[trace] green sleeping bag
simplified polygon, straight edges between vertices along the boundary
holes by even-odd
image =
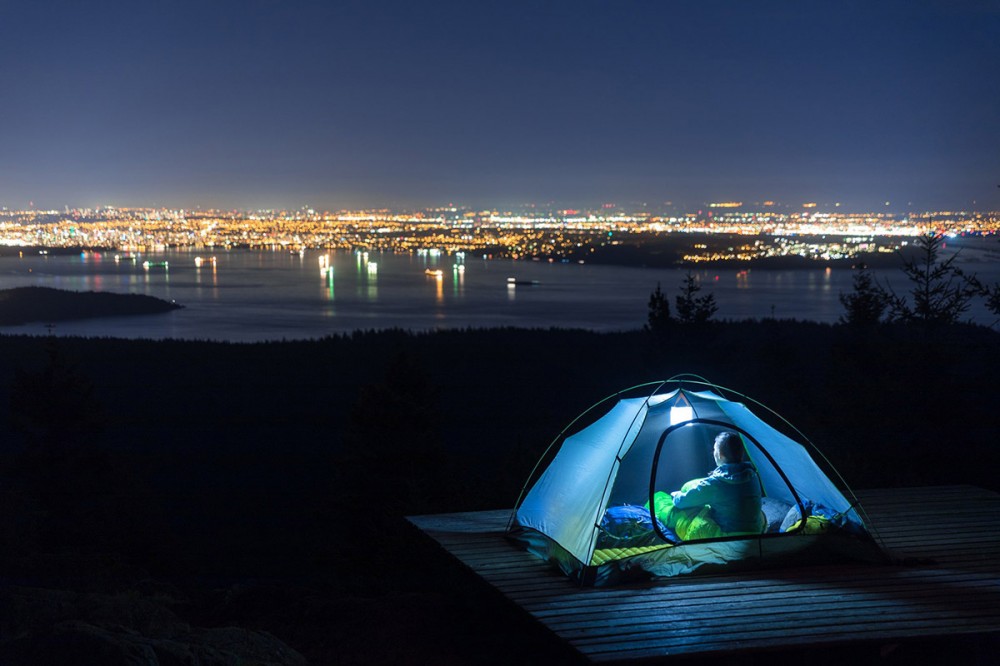
[[[722,536],[722,530],[711,516],[711,507],[707,505],[688,509],[680,509],[674,506],[671,494],[659,490],[653,497],[654,513],[661,522],[675,532],[680,539],[685,541],[715,538]],[[681,491],[686,490],[688,485],[700,481],[696,479],[683,485]]]

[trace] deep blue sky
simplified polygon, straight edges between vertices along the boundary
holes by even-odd
[[[672,201],[688,208],[719,200],[842,203],[847,210],[930,208],[1000,209],[1000,2],[961,1],[639,1],[495,2],[479,0],[409,2],[260,0],[0,2],[0,207],[138,205],[252,207],[418,206],[451,202],[481,206],[553,201],[570,204]]]

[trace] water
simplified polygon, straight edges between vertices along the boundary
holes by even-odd
[[[33,285],[72,290],[146,294],[181,304],[185,308],[166,314],[60,322],[53,329],[56,335],[160,339],[169,338],[247,342],[311,338],[363,329],[401,328],[415,331],[448,328],[513,326],[533,328],[568,327],[604,331],[638,329],[645,323],[649,295],[659,282],[672,302],[686,271],[679,269],[658,269],[485,259],[471,256],[306,251],[182,250],[140,255],[137,261],[116,261],[113,252],[0,258],[0,289]],[[705,293],[714,293],[719,308],[717,319],[736,319],[772,317],[834,322],[844,312],[837,296],[852,290],[851,270],[821,268],[814,270],[696,270]],[[967,267],[992,282],[1000,280],[1000,267],[986,255],[962,252]],[[0,328],[1,333],[48,334],[45,324]],[[884,272],[898,291],[907,287],[899,271]],[[981,323],[992,323],[995,318],[980,308],[970,314]],[[426,271],[441,271],[440,278]]]

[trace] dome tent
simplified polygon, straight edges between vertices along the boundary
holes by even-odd
[[[514,509],[506,535],[538,556],[553,562],[581,584],[602,585],[638,575],[671,576],[730,568],[773,565],[847,557],[887,561],[872,537],[873,533],[856,498],[839,490],[797,439],[814,446],[786,422],[796,440],[771,426],[740,403],[722,397],[724,393],[741,397],[780,419],[763,405],[689,374],[663,381],[651,382],[611,395],[584,412],[557,437],[537,465]],[[712,457],[712,440],[722,431],[737,431],[759,478],[767,526],[760,534],[725,534],[713,522],[709,506],[697,515],[700,527],[681,535],[664,525],[661,500],[689,480],[704,476],[716,466]],[[559,442],[557,453],[535,481],[534,476]],[[565,434],[582,422],[586,425],[569,436]]]

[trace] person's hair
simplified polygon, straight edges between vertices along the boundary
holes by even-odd
[[[728,463],[737,463],[744,461],[745,453],[743,443],[739,435],[734,432],[729,431],[725,431],[716,436],[714,443],[715,448],[718,452],[721,461]]]

